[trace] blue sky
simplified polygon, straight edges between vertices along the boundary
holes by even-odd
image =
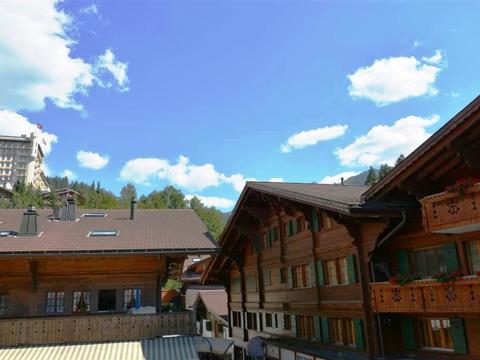
[[[43,125],[41,132],[51,147],[46,158],[48,172],[52,175],[68,174],[86,182],[97,181],[117,194],[126,182],[134,182],[141,194],[173,184],[185,193],[201,195],[206,203],[226,209],[232,207],[246,179],[308,182],[333,181],[384,162],[392,162],[401,153],[407,154],[478,95],[479,73],[477,69],[480,52],[475,44],[480,34],[477,24],[480,3],[385,2],[191,1],[94,1],[45,1],[37,3],[2,2],[0,32],[0,132],[14,135],[36,129],[37,122]]]

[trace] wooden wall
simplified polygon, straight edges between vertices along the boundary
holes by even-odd
[[[91,314],[98,311],[98,290],[103,289],[116,289],[116,311],[122,312],[124,308],[123,290],[130,288],[142,288],[142,306],[156,306],[156,289],[158,277],[165,276],[166,260],[164,256],[148,255],[133,255],[131,256],[90,256],[74,257],[0,258],[0,293],[8,293],[8,313],[4,316],[11,317],[38,316],[46,315],[46,295],[48,291],[65,291],[65,314],[71,314],[73,303],[73,290],[90,290]]]

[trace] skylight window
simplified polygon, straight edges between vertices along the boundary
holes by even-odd
[[[99,218],[106,217],[107,215],[106,213],[100,212],[93,212],[89,213],[85,213],[81,216],[84,217],[95,218]]]
[[[118,231],[116,230],[94,230],[90,232],[88,236],[93,237],[109,237],[116,236],[118,235]]]
[[[17,232],[13,231],[0,231],[0,237],[8,237],[17,236],[18,234]]]

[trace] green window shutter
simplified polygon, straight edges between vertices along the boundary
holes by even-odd
[[[405,349],[407,350],[414,351],[417,349],[416,342],[415,332],[414,327],[414,319],[406,317],[401,317],[402,332],[403,344]]]
[[[443,252],[445,264],[449,273],[459,270],[459,265],[456,247],[456,245],[453,241],[452,243],[447,243],[443,245]]]
[[[316,262],[311,262],[310,264],[309,262],[308,269],[309,283],[310,287],[315,287],[317,286],[316,282],[315,263]]]
[[[318,286],[323,286],[324,284],[324,279],[323,264],[321,260],[317,260],[316,264],[317,266],[317,282]]]
[[[365,349],[364,337],[362,320],[360,319],[354,319],[353,322],[354,322],[355,336],[356,349],[361,350]]]
[[[329,335],[329,324],[328,317],[321,317],[321,325],[322,339],[323,343],[328,343],[330,342]]]
[[[319,316],[315,316],[314,319],[314,334],[315,338],[317,341],[321,341],[322,340],[321,333],[321,319]]]
[[[312,230],[313,232],[317,232],[320,230],[319,221],[319,217],[318,213],[316,209],[312,209]]]
[[[298,320],[298,316],[294,316],[295,320],[295,331],[296,337],[300,338],[300,328],[301,327],[297,326],[300,322]]]
[[[354,255],[350,255],[346,257],[347,261],[347,267],[349,284],[353,284],[357,282],[356,274],[355,261],[355,257]]]
[[[292,267],[288,267],[287,270],[287,280],[288,286],[289,288],[293,288],[293,271]]]
[[[298,230],[297,221],[298,220],[294,219],[290,221],[292,221],[292,234],[294,235],[298,233]]]
[[[406,276],[410,274],[411,272],[409,263],[408,252],[406,249],[401,249],[396,251],[396,257],[398,268],[398,273],[401,275]]]
[[[461,318],[452,318],[450,320],[452,336],[453,341],[454,345],[454,349],[455,353],[462,354],[468,354],[465,332],[463,321]]]
[[[259,235],[257,235],[254,241],[254,244],[256,253],[259,253],[260,251],[260,246],[261,236]]]
[[[289,237],[293,235],[293,234],[292,230],[293,232],[292,222],[293,221],[289,220],[287,228],[287,236]]]

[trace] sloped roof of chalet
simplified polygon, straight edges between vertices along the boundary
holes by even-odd
[[[432,149],[432,148],[443,140],[459,127],[464,124],[469,120],[472,114],[480,110],[480,96],[477,96],[476,98],[431,136],[401,162],[390,171],[379,181],[367,190],[364,195],[365,199],[370,199],[380,192],[384,188],[403,177],[403,173],[420,162],[427,161],[426,156]]]
[[[335,184],[301,183],[273,182],[247,182],[246,188],[250,188],[265,193],[272,195],[276,195],[283,198],[323,208],[337,212],[348,213],[349,208],[362,205],[362,195],[368,188],[368,186],[339,185]]]
[[[51,221],[52,209],[39,209],[37,221],[39,228],[39,236],[24,236],[0,237],[0,255],[28,255],[86,253],[96,254],[121,253],[214,253],[218,248],[211,235],[204,224],[194,211],[190,209],[162,209],[148,210],[138,209],[134,220],[129,220],[130,209],[86,210],[76,209],[76,221]],[[0,209],[0,231],[19,231],[24,209]],[[113,231],[117,231],[117,236],[89,236],[90,231]],[[106,217],[82,217],[84,213],[106,212]]]
[[[226,291],[224,289],[220,290],[203,290],[198,292],[196,302],[198,302],[200,297],[203,302],[208,310],[209,311],[221,317],[227,316],[229,314],[228,309],[228,299]]]

